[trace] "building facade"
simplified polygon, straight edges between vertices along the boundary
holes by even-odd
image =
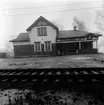
[[[11,42],[13,42],[14,51],[14,55],[15,57],[28,56],[42,56],[49,55],[56,56],[58,54],[71,54],[88,53],[97,53],[98,51],[98,44],[97,46],[98,37],[102,35],[100,35],[95,33],[91,33],[86,31],[76,30],[76,25],[73,30],[59,30],[59,28],[55,25],[43,17],[41,15],[35,22],[26,29],[27,32],[25,33],[20,33],[17,37],[17,38],[10,41]]]

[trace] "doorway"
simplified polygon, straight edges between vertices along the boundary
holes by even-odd
[[[79,43],[75,42],[76,43],[57,43],[56,46],[58,55],[59,54],[65,54],[63,55],[70,54],[75,54],[79,47]]]

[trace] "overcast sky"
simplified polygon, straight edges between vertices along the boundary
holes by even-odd
[[[73,20],[73,19],[75,16],[79,19],[85,22],[86,26],[87,26],[88,30],[93,32],[97,31],[96,26],[94,22],[96,21],[96,11],[100,10],[102,6],[102,0],[0,0],[0,49],[3,50],[7,47],[5,45],[7,41],[12,39],[16,37],[20,32],[25,32],[28,27],[40,16],[42,16],[49,20],[49,21],[53,21],[57,24],[58,24],[60,29],[70,30],[73,29],[73,24],[72,26]]]

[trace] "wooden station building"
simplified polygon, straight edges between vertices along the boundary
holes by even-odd
[[[99,36],[101,36],[100,34],[88,32],[86,31],[79,30],[75,29],[77,28],[75,25],[73,30],[59,30],[59,28],[55,25],[43,17],[41,15],[35,22],[26,29],[27,32],[19,34],[16,39],[11,40],[10,42],[13,42],[14,51],[14,55],[15,57],[28,56],[45,56],[49,55],[52,56],[56,56],[58,54],[79,54],[84,53],[82,54],[93,53],[98,53],[98,40]]]

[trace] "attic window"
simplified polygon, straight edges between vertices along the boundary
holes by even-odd
[[[45,27],[41,27],[43,28],[37,28],[37,35],[40,36],[47,36],[47,28]]]

